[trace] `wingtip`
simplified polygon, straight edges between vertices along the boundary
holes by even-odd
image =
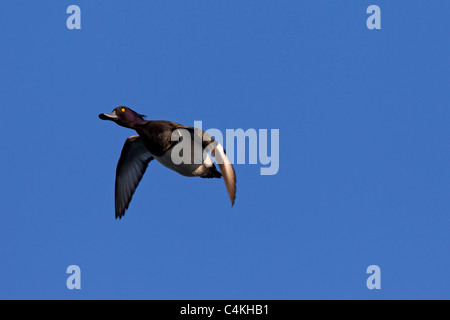
[[[121,220],[125,213],[121,214],[120,213],[116,213],[115,218],[117,220]]]

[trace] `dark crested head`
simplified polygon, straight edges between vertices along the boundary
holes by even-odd
[[[145,122],[144,118],[145,116],[140,114],[129,108],[124,106],[120,106],[116,108],[109,114],[102,113],[104,114],[99,114],[99,118],[103,120],[110,120],[115,122],[120,125],[125,127],[132,128],[137,125],[141,124]]]

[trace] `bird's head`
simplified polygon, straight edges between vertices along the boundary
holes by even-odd
[[[134,128],[146,122],[144,118],[145,116],[140,114],[129,108],[124,106],[120,106],[116,108],[110,113],[108,114],[103,113],[99,114],[99,118],[103,120],[108,120],[113,121],[119,125],[125,127],[130,128]]]

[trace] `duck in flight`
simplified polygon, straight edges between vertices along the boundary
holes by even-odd
[[[207,178],[223,178],[233,207],[236,195],[236,177],[234,169],[226,155],[222,146],[204,131],[196,128],[181,125],[173,122],[160,120],[156,121],[145,120],[144,116],[125,106],[116,107],[110,114],[100,114],[99,118],[103,120],[110,120],[121,126],[135,130],[139,134],[127,138],[123,147],[117,166],[115,184],[115,216],[121,220],[131,201],[132,197],[150,162],[155,159],[168,168],[184,176]],[[191,153],[188,161],[173,161],[187,151]],[[208,152],[214,156],[221,172],[218,171]],[[180,144],[184,141],[189,144],[190,148],[182,149]]]

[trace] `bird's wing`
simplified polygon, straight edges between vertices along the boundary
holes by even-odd
[[[130,136],[126,141],[123,147],[116,171],[115,190],[115,213],[116,219],[124,216],[126,210],[139,183],[143,176],[150,161],[154,159],[150,152],[146,148],[142,139],[138,136]]]
[[[227,156],[226,156],[224,148],[217,142],[217,146],[211,151],[217,162],[220,168],[231,202],[233,207],[235,201],[236,195],[236,175],[233,167]]]
[[[236,176],[235,171],[230,161],[226,155],[226,153],[222,145],[217,142],[214,138],[204,131],[200,129],[192,127],[187,127],[183,126],[182,128],[189,130],[193,134],[197,135],[197,137],[201,139],[203,147],[207,152],[211,152],[220,168],[232,206],[233,206],[235,201],[236,195]]]

